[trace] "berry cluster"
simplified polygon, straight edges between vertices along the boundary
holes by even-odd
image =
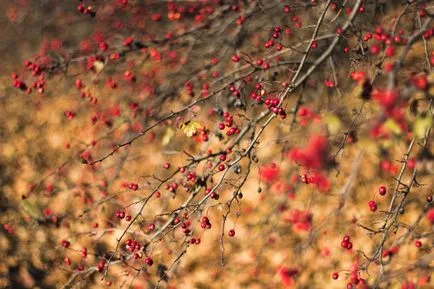
[[[352,242],[350,240],[350,236],[346,235],[345,235],[342,240],[341,243],[341,247],[343,248],[347,248],[345,249],[351,250],[353,246]]]
[[[125,243],[125,249],[130,252],[132,253],[136,251],[140,251],[142,248],[141,244],[136,240],[128,239],[127,239]]]
[[[278,115],[282,118],[280,119],[285,119],[287,115],[286,114],[285,110],[280,106],[280,101],[278,98],[272,97],[267,97],[264,102],[264,105],[272,112],[276,115]]]
[[[201,228],[206,229],[211,229],[212,226],[210,221],[208,217],[204,216],[203,216],[201,220]]]

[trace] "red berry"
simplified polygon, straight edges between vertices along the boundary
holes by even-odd
[[[148,231],[153,231],[155,229],[155,225],[152,223],[150,223],[150,225],[149,223],[147,227]]]
[[[317,42],[315,41],[313,41],[311,45],[312,50],[313,49],[316,49],[317,47]]]
[[[212,192],[210,196],[212,199],[218,200],[219,198],[219,194],[215,193],[217,192]]]
[[[339,278],[339,274],[336,272],[335,271],[332,275],[332,277],[335,281],[336,280]]]
[[[375,44],[371,46],[370,51],[372,55],[377,55],[380,51],[380,47],[377,45]]]
[[[70,242],[66,240],[62,240],[61,243],[62,247],[67,248],[70,246]]]
[[[153,265],[153,261],[150,257],[146,257],[148,258],[145,258],[145,262],[148,266],[152,266]]]
[[[235,235],[235,231],[236,230],[233,229],[229,230],[228,234],[230,237],[234,237]]]
[[[124,47],[125,46],[130,46],[133,42],[133,38],[131,37],[126,38],[123,42]]]
[[[385,54],[387,57],[391,57],[395,55],[395,48],[392,46],[390,46],[386,48],[385,53]]]
[[[119,219],[123,219],[125,216],[125,212],[123,211],[117,211],[116,213],[116,217]]]
[[[420,240],[416,240],[418,241],[415,241],[415,245],[417,248],[421,248],[422,246],[422,242]]]
[[[346,248],[348,246],[349,242],[350,241],[345,241],[344,239],[341,243],[341,247]]]
[[[380,186],[379,189],[379,194],[383,196],[385,195],[387,191],[385,186]]]
[[[71,261],[70,258],[66,257],[65,256],[64,261],[67,266],[70,266],[71,265]]]
[[[78,12],[83,13],[84,13],[85,9],[83,5],[81,4],[80,3],[77,7]]]
[[[240,57],[239,56],[235,54],[235,55],[232,56],[232,61],[235,62],[239,62],[240,61]]]

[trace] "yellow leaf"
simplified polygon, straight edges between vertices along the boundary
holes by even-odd
[[[98,61],[98,60],[94,62],[93,66],[96,72],[99,73],[104,67],[104,63],[102,61]]]
[[[199,122],[195,121],[188,121],[181,125],[181,128],[186,136],[188,137],[192,137],[195,133],[196,134],[199,129],[203,127],[202,126]]]
[[[383,142],[383,148],[385,149],[389,149],[395,145],[394,141],[391,139],[385,139]]]
[[[175,130],[173,128],[169,127],[167,127],[167,128],[164,135],[162,139],[162,145],[164,146],[168,145],[175,135]]]
[[[394,120],[390,118],[382,125],[386,128],[386,129],[394,134],[398,135],[402,133],[402,131],[398,123]]]
[[[34,204],[26,200],[22,200],[21,202],[24,212],[31,216],[31,217],[35,219],[39,219],[41,216],[41,212],[37,205]]]
[[[422,117],[418,117],[416,120],[413,125],[413,131],[415,135],[419,138],[424,138],[425,136],[426,131],[432,127],[433,120],[432,117],[428,116]]]
[[[325,122],[327,123],[330,134],[334,135],[338,133],[339,133],[340,130],[342,125],[341,120],[336,115],[332,114],[329,114],[325,116]]]

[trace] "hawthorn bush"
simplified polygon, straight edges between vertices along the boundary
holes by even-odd
[[[209,0],[187,1],[163,0],[47,1],[1,1],[2,41],[0,139],[1,256],[0,288],[242,288],[431,288],[434,262],[433,148],[432,137],[434,82],[434,2],[419,0],[292,0]]]

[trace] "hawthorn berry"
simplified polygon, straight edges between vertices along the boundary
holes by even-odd
[[[390,46],[386,48],[385,53],[385,54],[387,57],[391,57],[395,55],[395,48],[392,46]]]
[[[68,248],[70,246],[70,242],[66,240],[62,240],[61,242],[61,246],[65,248]]]
[[[172,223],[175,225],[179,224],[181,221],[182,220],[178,217],[176,217],[173,221]]]
[[[373,45],[372,45],[370,49],[370,53],[373,55],[377,55],[380,51],[380,47],[376,44],[375,44]]]
[[[311,46],[312,49],[316,49],[317,47],[317,42],[316,41],[312,41]]]
[[[219,198],[219,194],[215,193],[217,192],[212,192],[210,196],[212,199],[218,200]]]
[[[235,231],[236,230],[233,229],[229,230],[228,234],[230,237],[234,237],[235,235]]]
[[[71,259],[69,257],[65,257],[64,259],[64,263],[68,266],[71,266]]]
[[[153,265],[153,261],[150,257],[146,257],[144,261],[145,261],[145,262],[148,266],[152,266]]]
[[[341,243],[341,247],[346,248],[347,248],[347,247],[349,243],[349,241],[347,241],[343,240]]]
[[[369,200],[369,206],[371,211],[374,212],[377,210],[377,205],[375,201],[371,200],[370,202]]]
[[[234,54],[232,57],[232,61],[237,63],[238,62],[240,61],[240,57],[238,55]]]
[[[116,211],[116,216],[118,219],[122,219],[125,218],[125,212],[123,211]]]

